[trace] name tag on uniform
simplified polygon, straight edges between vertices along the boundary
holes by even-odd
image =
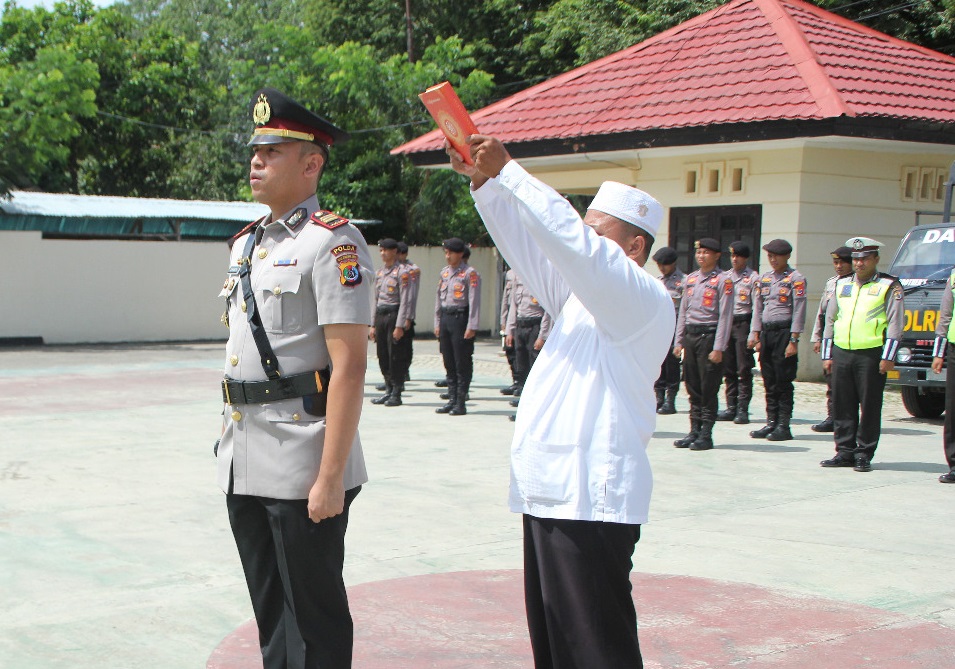
[[[231,265],[228,270],[228,274],[238,274],[240,270],[240,266],[238,265]]]
[[[852,293],[852,288],[851,284],[843,285],[840,295],[842,297],[850,297]]]
[[[869,288],[868,293],[870,295],[875,296],[879,295],[881,291],[881,286],[877,284]]]
[[[278,267],[290,267],[297,266],[297,258],[295,259],[277,259],[273,261],[273,266]]]

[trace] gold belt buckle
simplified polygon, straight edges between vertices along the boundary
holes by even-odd
[[[228,379],[223,379],[223,386],[225,391],[226,399],[226,403],[231,405],[233,403],[230,396]]]
[[[319,393],[323,392],[323,385],[320,374],[317,370],[314,374],[316,383],[316,386]]]

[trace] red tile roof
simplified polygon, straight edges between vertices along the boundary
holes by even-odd
[[[510,143],[571,139],[619,133],[765,121],[807,121],[841,117],[877,117],[955,123],[955,58],[893,38],[799,0],[734,0],[631,47],[551,79],[471,114],[480,130]],[[392,150],[397,155],[439,150],[442,138],[436,130]]]

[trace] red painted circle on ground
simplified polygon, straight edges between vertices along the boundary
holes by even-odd
[[[632,580],[646,668],[693,669],[726,667],[768,669],[952,669],[955,630],[883,610],[741,584],[681,576],[633,574]],[[354,668],[362,669],[533,669],[524,615],[522,573],[518,570],[445,573],[367,583],[348,589],[355,627]],[[248,621],[223,640],[208,661],[207,669],[262,669],[254,621]]]

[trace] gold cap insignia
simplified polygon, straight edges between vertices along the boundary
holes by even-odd
[[[259,95],[259,98],[253,108],[253,120],[256,125],[263,125],[269,121],[271,117],[271,107],[264,93]]]

